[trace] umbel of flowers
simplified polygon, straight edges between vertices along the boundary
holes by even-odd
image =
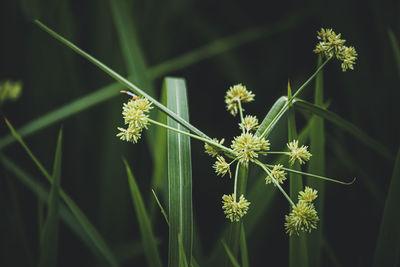
[[[238,124],[240,134],[232,139],[229,147],[224,145],[225,139],[220,140],[202,137],[195,134],[184,132],[149,118],[149,113],[152,108],[152,104],[149,100],[137,96],[130,92],[120,91],[133,97],[128,102],[123,104],[122,114],[126,128],[117,127],[120,132],[116,135],[122,140],[135,143],[140,139],[143,129],[147,129],[148,125],[152,123],[199,140],[205,143],[204,147],[207,154],[216,159],[213,167],[217,175],[223,177],[228,174],[230,178],[234,177],[233,186],[233,193],[222,196],[222,208],[226,218],[232,222],[238,222],[249,211],[250,203],[242,193],[239,197],[237,193],[238,174],[240,166],[246,167],[250,164],[254,164],[262,168],[266,175],[265,180],[266,184],[272,184],[279,189],[290,204],[292,210],[285,218],[285,230],[290,235],[310,231],[317,228],[318,216],[313,202],[317,197],[317,191],[309,187],[305,187],[304,191],[299,192],[296,205],[281,186],[287,179],[287,172],[293,172],[316,178],[332,181],[344,184],[350,184],[313,174],[296,171],[279,164],[273,165],[260,162],[259,155],[280,154],[288,157],[288,163],[291,167],[296,161],[300,164],[305,164],[312,156],[306,145],[299,145],[298,139],[288,142],[286,151],[270,151],[270,141],[265,139],[266,131],[260,134],[255,132],[259,127],[258,119],[254,116],[244,114],[243,104],[254,101],[256,95],[240,83],[230,87],[225,96],[226,110],[236,117],[239,113],[240,120]],[[354,48],[344,46],[345,40],[341,40],[341,35],[334,32],[330,29],[322,29],[318,34],[319,42],[314,51],[325,56],[326,60],[313,75],[312,78],[323,68],[328,61],[334,57],[342,61],[342,70],[352,69],[358,56]],[[292,101],[311,80],[311,79],[301,86],[281,110],[282,114]],[[231,170],[231,165],[236,165],[233,176]],[[275,119],[280,119],[277,115]]]

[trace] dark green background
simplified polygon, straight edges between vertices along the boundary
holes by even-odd
[[[356,125],[390,149],[393,158],[399,145],[399,123],[400,71],[396,66],[388,34],[390,28],[400,40],[400,1],[394,1],[320,1],[277,1],[269,3],[258,1],[151,1],[130,1],[129,11],[134,20],[139,40],[148,66],[153,66],[223,37],[256,27],[277,28],[287,22],[287,29],[274,32],[221,54],[168,74],[186,78],[192,123],[210,136],[229,139],[238,134],[237,120],[224,110],[224,95],[229,86],[241,82],[256,94],[256,102],[245,106],[246,111],[262,118],[277,98],[285,93],[288,78],[294,90],[311,75],[316,67],[317,57],[312,51],[316,43],[316,31],[323,27],[332,28],[358,50],[359,58],[354,70],[342,73],[339,62],[330,62],[324,71],[325,99],[330,101],[330,109]],[[32,21],[35,17],[124,76],[127,72],[108,1],[36,1],[20,0],[0,2],[0,80],[21,80],[24,85],[22,97],[16,102],[4,104],[2,112],[17,128],[47,112],[113,82],[107,75],[38,28]],[[121,251],[119,247],[139,238],[139,232],[131,203],[121,155],[128,157],[145,199],[150,198],[151,157],[144,142],[134,145],[118,141],[116,126],[122,126],[121,105],[127,98],[121,95],[30,136],[25,139],[39,159],[51,169],[58,128],[63,124],[64,132],[62,185],[97,227],[114,250]],[[331,124],[326,122],[327,175],[334,178],[357,177],[356,183],[350,186],[327,183],[324,232],[333,252],[343,266],[368,266],[372,259],[386,193],[394,162],[380,156]],[[0,266],[27,266],[36,261],[38,249],[36,197],[0,168]],[[192,141],[193,173],[193,196],[195,216],[202,239],[201,243],[207,255],[226,221],[220,208],[220,196],[231,191],[232,183],[215,176],[211,167],[212,162],[202,151],[202,143]],[[282,226],[288,205],[280,194],[255,235],[248,238],[249,253],[252,266],[287,266],[287,237]],[[92,255],[61,223],[59,243],[59,266],[98,266]],[[39,179],[41,175],[18,144],[14,144],[3,151]],[[159,215],[155,233],[160,237],[163,258],[167,255],[167,228]],[[287,138],[284,126],[273,137],[273,150],[281,150]],[[157,94],[161,92],[162,77],[153,81]],[[1,137],[10,133],[2,121],[0,125]],[[142,262],[143,257],[127,260],[127,266]],[[311,86],[302,96],[313,102]],[[324,252],[323,266],[331,266],[330,259]],[[304,125],[304,118],[297,114],[299,128]]]

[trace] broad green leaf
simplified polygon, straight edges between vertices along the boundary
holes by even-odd
[[[306,238],[305,233],[300,233],[300,235],[293,235],[289,237],[289,266],[292,267],[302,266],[306,267],[309,266],[308,261],[307,242]],[[295,201],[297,200],[299,191],[303,190],[303,185],[302,178],[299,174],[289,173],[289,195],[292,200]],[[292,106],[288,111],[288,141],[298,140],[294,110]],[[300,165],[297,161],[291,168],[295,170],[300,171]],[[290,84],[288,87],[288,98],[291,98]],[[290,205],[289,207],[290,211],[292,208]]]
[[[396,64],[399,77],[400,77],[400,47],[397,39],[396,38],[396,37],[391,29],[388,29],[388,33],[389,37],[392,47],[394,55],[395,62]]]
[[[187,267],[189,266],[186,258],[185,251],[183,244],[183,242],[180,234],[178,232],[178,237],[179,253],[179,266],[182,267]]]
[[[100,234],[72,199],[61,189],[59,194],[74,215],[96,247],[109,263],[112,266],[118,266],[118,264],[101,235]],[[32,159],[42,173],[48,181],[48,182],[53,183],[53,179],[51,175],[47,171],[44,167],[34,155],[24,142],[19,134],[15,130],[8,120],[6,120],[7,125],[13,135],[22,146],[31,159]]]
[[[304,111],[310,112],[323,118],[333,123],[340,128],[350,134],[354,136],[357,140],[361,142],[379,154],[389,160],[393,160],[394,156],[392,152],[383,145],[374,139],[370,137],[364,132],[359,128],[353,124],[345,120],[338,115],[332,112],[308,102],[300,99],[295,99],[293,102],[295,108]]]
[[[189,260],[189,266],[192,255],[193,233],[192,189],[192,179],[191,156],[190,138],[181,134],[170,131],[167,132],[168,143],[168,183],[169,197],[168,205],[170,227],[169,228],[169,266],[180,266],[178,235],[181,234],[185,254]],[[187,96],[185,80],[176,78],[166,78],[163,85],[167,93],[167,104],[169,109],[185,120],[189,121],[188,105],[187,100]],[[183,127],[169,117],[167,122],[169,126],[185,131]]]
[[[320,220],[319,221],[318,228],[314,230],[308,237],[309,253],[309,265],[316,267],[320,266],[321,257],[322,237],[324,221],[323,218],[324,212],[325,190],[325,182],[319,179],[307,178],[307,185],[318,191],[318,197],[314,203]],[[310,141],[310,152],[312,157],[308,165],[308,172],[324,176],[325,174],[325,142],[324,123],[323,118],[314,115],[311,120]],[[323,93],[323,72],[321,71],[317,76],[315,82],[314,102],[316,106],[324,106]],[[322,57],[318,56],[318,67],[322,62]]]
[[[52,176],[53,180],[51,187],[48,208],[47,217],[43,227],[40,237],[40,253],[39,262],[38,266],[43,267],[48,267],[57,266],[58,232],[59,214],[58,216],[59,204],[59,197],[61,174],[62,143],[62,128],[59,133],[54,161],[53,174]]]
[[[139,188],[137,184],[130,168],[128,164],[125,159],[123,161],[125,165],[127,174],[134,208],[135,208],[136,215],[139,225],[140,230],[143,244],[148,266],[154,267],[158,266],[162,266],[161,259],[158,250],[156,241],[151,227],[151,223],[146,210]]]
[[[99,61],[95,58],[84,51],[49,28],[39,21],[35,19],[35,23],[48,33],[61,42],[73,50],[77,53],[91,62],[105,72],[124,86],[131,90],[135,93],[148,99],[157,107],[163,112],[190,131],[202,137],[210,139],[210,138],[189,123],[174,112],[166,107],[149,95],[116,72]]]
[[[283,114],[279,115],[279,112],[284,108],[287,103],[287,97],[283,96],[282,96],[275,102],[264,118],[260,125],[255,134],[256,136],[260,136],[262,133],[266,132],[265,136],[266,140],[267,138],[277,123],[278,123],[279,119],[275,119],[279,116],[282,116]]]
[[[232,265],[232,266],[236,267],[240,267],[240,265],[230,249],[227,244],[223,241],[222,242],[223,246],[228,257]]]
[[[241,228],[241,235],[240,244],[241,258],[242,266],[244,267],[248,267],[249,265],[248,253],[247,246],[246,236],[244,228],[244,226],[242,223]]]
[[[400,262],[400,217],[398,205],[400,202],[400,148],[399,148],[395,162],[392,176],[383,212],[382,219],[374,256],[373,266],[398,266]]]

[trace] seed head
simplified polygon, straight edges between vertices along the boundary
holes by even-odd
[[[317,198],[318,194],[317,196],[318,191],[306,186],[304,191],[300,191],[298,197],[299,201],[304,201],[302,202],[310,203]]]
[[[240,164],[248,165],[249,161],[252,161],[258,157],[258,154],[266,154],[266,152],[269,148],[270,144],[268,140],[255,136],[250,133],[243,133],[239,136],[235,137],[232,143],[231,147],[237,154]]]
[[[271,176],[281,184],[283,184],[286,179],[286,173],[282,170],[281,170],[283,167],[283,165],[279,164],[277,166],[276,164],[270,173]],[[274,182],[272,180],[270,176],[269,175],[265,178],[266,184],[273,183],[275,187],[276,186]]]
[[[290,157],[289,161],[292,166],[297,159],[301,165],[305,163],[305,161],[308,161],[312,155],[312,154],[307,151],[308,146],[304,146],[304,145],[299,148],[298,145],[298,140],[294,140],[286,145],[289,148],[290,152],[288,152],[288,153]]]
[[[222,209],[224,210],[224,214],[226,214],[226,218],[230,219],[232,223],[234,221],[238,222],[247,212],[250,202],[245,199],[243,195],[241,195],[238,202],[236,202],[235,195],[236,194],[231,194],[233,195],[223,195],[222,199],[223,199],[222,203],[223,203]]]
[[[222,177],[228,172],[230,177],[231,177],[230,166],[225,160],[225,158],[221,156],[217,156],[217,161],[214,163],[213,168],[214,168],[217,175],[221,175]]]
[[[218,151],[211,145],[209,143],[205,143],[204,145],[205,153],[209,154],[211,157],[215,157],[219,155]],[[221,146],[224,142],[224,139],[221,139],[220,142],[217,138],[213,138],[213,140],[214,142],[220,144]]]
[[[248,115],[246,115],[242,123],[239,124],[240,129],[241,129],[244,131],[248,132],[256,130],[259,126],[259,125],[257,117]]]
[[[246,87],[241,84],[238,84],[231,87],[230,88],[227,92],[225,97],[225,101],[227,109],[234,117],[237,113],[239,107],[238,102],[244,103],[254,101],[255,96],[252,92],[247,90]]]
[[[293,208],[290,214],[285,216],[286,223],[285,224],[286,231],[290,236],[295,232],[298,236],[300,231],[307,232],[311,232],[311,230],[317,228],[317,223],[319,219],[317,213],[313,204],[302,201],[299,201]]]

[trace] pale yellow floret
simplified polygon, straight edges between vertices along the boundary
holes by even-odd
[[[223,205],[222,208],[224,210],[224,214],[226,214],[226,218],[227,218],[232,222],[236,221],[237,222],[247,213],[250,203],[250,202],[245,199],[243,195],[241,195],[238,202],[235,199],[235,194],[231,194],[233,195],[223,195],[222,200]]]

